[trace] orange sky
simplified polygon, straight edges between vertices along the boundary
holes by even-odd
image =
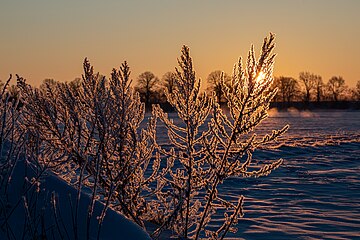
[[[28,79],[29,83],[39,85],[44,78],[53,78],[60,81],[69,81],[81,75],[83,58],[88,56],[96,71],[108,76],[113,67],[119,67],[122,61],[127,60],[131,68],[133,80],[142,72],[150,70],[160,77],[166,72],[174,69],[183,43],[190,47],[198,77],[204,79],[213,70],[223,70],[229,73],[234,63],[240,55],[245,57],[252,42],[258,52],[263,39],[270,32],[274,32],[277,37],[275,76],[281,75],[297,77],[300,71],[308,71],[321,75],[325,83],[332,75],[341,75],[352,88],[360,78],[360,22],[359,18],[360,0],[256,0],[250,1],[228,0],[219,1],[205,0],[188,1],[162,0],[141,0],[123,1],[109,0],[99,1],[93,0],[63,1],[49,0],[36,0],[28,1],[12,0],[1,3],[0,18],[1,41],[0,48],[0,79],[5,80],[10,73],[17,73]]]

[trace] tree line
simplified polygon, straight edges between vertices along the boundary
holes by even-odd
[[[275,102],[289,103],[294,102],[302,102],[307,103],[312,102],[335,101],[333,102],[344,101],[360,101],[360,79],[354,88],[348,87],[344,78],[340,76],[333,76],[326,82],[323,81],[321,76],[310,72],[301,72],[298,79],[284,76],[275,77],[273,87],[278,89],[277,93],[273,100]],[[135,90],[141,95],[141,100],[147,104],[156,103],[161,103],[166,101],[165,95],[165,91],[172,93],[176,87],[175,82],[176,76],[176,72],[168,72],[164,74],[161,80],[151,72],[147,71],[139,75]],[[230,85],[231,77],[223,71],[217,70],[210,73],[206,79],[207,85],[206,92],[215,95],[215,100],[219,103],[225,103],[224,90],[221,81],[224,81],[225,85]]]
[[[325,102],[356,101],[360,101],[360,80],[358,80],[356,85],[353,89],[347,85],[345,79],[340,76],[333,76],[325,83],[321,76],[310,72],[305,71],[299,73],[298,79],[292,77],[284,76],[274,77],[273,89],[278,88],[277,93],[272,102],[281,103],[285,106],[289,106],[295,102],[302,102],[305,106],[312,102],[320,103]],[[176,81],[177,73],[174,71],[167,72],[160,78],[150,71],[145,71],[139,75],[136,79],[134,86],[135,91],[139,93],[141,100],[149,109],[152,104],[161,103],[167,103],[166,96],[166,92],[171,93],[176,89]],[[224,94],[225,90],[223,86],[230,86],[231,78],[228,74],[220,70],[215,70],[210,73],[206,79],[207,86],[205,90],[209,95],[214,94],[216,103],[227,103]],[[48,85],[53,86],[58,82],[53,79],[44,79],[39,88],[44,88]],[[80,87],[81,78],[77,78],[69,82],[70,86],[75,89]],[[18,91],[14,85],[9,87],[9,92],[16,97]],[[0,79],[0,88],[3,84]],[[223,80],[224,84],[220,84]],[[101,74],[99,77],[103,77]]]
[[[300,72],[298,79],[291,77],[283,76],[275,77],[272,89],[277,88],[278,90],[273,100],[275,102],[290,104],[292,102],[301,102],[308,104],[311,102],[320,102],[331,101],[335,102],[344,101],[360,101],[360,79],[354,88],[347,86],[344,78],[340,76],[333,76],[325,83],[321,76],[310,72]],[[147,71],[139,75],[135,84],[135,89],[140,95],[141,101],[145,103],[148,107],[154,103],[166,103],[166,98],[165,92],[172,93],[176,87],[176,81],[177,73],[169,71],[164,74],[160,80],[154,73]],[[225,103],[226,101],[224,94],[225,90],[224,85],[230,87],[231,78],[228,74],[220,70],[210,72],[206,79],[207,86],[205,90],[208,94],[214,94],[216,103]],[[221,84],[222,80],[225,84]]]
[[[276,77],[274,85],[278,88],[278,92],[273,101],[288,103],[296,101],[304,101],[305,103],[314,102],[332,101],[336,102],[341,101],[360,101],[360,79],[357,83],[356,88],[351,88],[347,86],[344,78],[340,76],[333,76],[325,83],[320,75],[308,72],[301,72],[298,79],[291,77]]]

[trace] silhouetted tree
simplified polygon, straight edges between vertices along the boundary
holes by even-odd
[[[341,94],[346,90],[345,81],[341,76],[333,76],[329,81],[327,85],[328,90],[332,97],[333,102],[334,101],[338,101],[340,97]]]
[[[173,91],[176,87],[176,81],[175,83],[176,77],[176,73],[174,72],[167,72],[163,75],[162,80],[162,85],[167,89],[168,93],[173,93]]]
[[[222,84],[221,83],[222,74],[224,74],[223,76],[225,84],[229,83],[231,79],[227,74],[219,70],[217,70],[210,73],[207,78],[207,85],[208,83],[207,91],[210,92],[215,92],[216,100],[219,104],[220,103],[225,99],[223,99],[224,93],[224,89]]]
[[[42,83],[39,88],[43,90],[44,89],[45,89],[49,87],[51,88],[55,87],[55,85],[59,82],[53,79],[44,79]]]
[[[316,101],[319,102],[321,101],[323,94],[323,84],[322,77],[319,75],[315,75],[314,81],[315,85],[316,97]]]
[[[302,83],[303,83],[304,87],[305,94],[304,95],[304,99],[305,103],[309,103],[311,98],[311,92],[315,87],[315,79],[317,79],[317,75],[313,74],[309,72],[302,72],[299,74],[299,78]]]
[[[275,98],[276,101],[280,101],[284,103],[289,103],[294,100],[294,99],[300,91],[300,88],[298,83],[296,79],[289,77],[280,76],[280,77],[275,78],[274,84],[274,88],[275,87],[279,88],[277,94]]]
[[[355,88],[353,91],[353,96],[354,100],[360,101],[360,80],[358,80]]]
[[[146,105],[146,107],[149,107],[151,102],[151,98],[153,97],[154,93],[154,88],[159,81],[159,80],[152,72],[148,71],[147,71],[145,72],[144,72],[138,76],[138,82],[136,87],[135,88],[136,91],[139,92],[141,99]]]
[[[69,85],[75,93],[80,88],[82,83],[81,82],[82,79],[80,78],[75,78],[75,79],[69,82]]]

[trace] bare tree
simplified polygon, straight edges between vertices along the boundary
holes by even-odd
[[[49,87],[53,88],[54,87],[55,87],[58,82],[59,81],[57,81],[53,79],[47,78],[48,79],[44,79],[41,84],[39,88],[41,89],[45,89]]]
[[[311,99],[311,93],[312,91],[315,87],[315,83],[316,75],[309,72],[302,72],[299,74],[299,78],[300,80],[303,84],[305,92],[304,99],[305,103],[309,103]]]
[[[222,77],[224,79],[225,83],[229,83],[231,78],[225,73],[223,71],[217,70],[210,73],[207,78],[207,86],[208,84],[207,91],[210,92],[214,92],[216,97],[216,102],[219,103],[223,102],[224,100],[224,90],[221,81]]]
[[[277,96],[276,94],[275,98],[278,102],[279,100],[285,103],[285,102],[289,104],[298,94],[300,90],[299,89],[299,85],[296,79],[289,77],[280,76],[280,77],[274,79],[274,87],[278,88]]]
[[[360,101],[360,80],[358,80],[356,86],[353,91],[353,98],[358,101]]]
[[[176,78],[177,76],[175,72],[167,72],[163,75],[162,80],[162,84],[167,90],[169,94],[173,93],[173,92],[176,87]]]
[[[78,91],[81,87],[82,82],[81,80],[83,79],[79,78],[75,78],[75,79],[69,82],[69,86],[74,90],[74,92]]]
[[[150,107],[151,99],[154,94],[154,89],[156,85],[157,83],[158,85],[159,80],[152,72],[148,71],[144,72],[138,76],[138,80],[137,84],[135,88],[136,91],[139,92],[141,98],[147,108]]]
[[[323,92],[324,83],[323,85],[322,77],[319,75],[315,75],[314,79],[315,85],[316,97],[316,101],[319,102],[321,101],[324,93]]]
[[[346,90],[345,81],[341,76],[334,76],[328,81],[327,86],[328,90],[332,97],[332,100],[335,101],[339,101],[340,99],[340,97],[344,92]]]

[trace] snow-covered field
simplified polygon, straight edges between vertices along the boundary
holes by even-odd
[[[263,122],[257,132],[261,135],[275,129],[279,129],[286,124],[290,124],[290,129],[277,143],[256,151],[253,158],[260,164],[265,161],[283,158],[284,162],[282,166],[267,177],[253,178],[232,178],[227,180],[219,188],[219,194],[228,200],[237,201],[237,196],[244,195],[246,199],[244,204],[245,214],[244,218],[238,222],[238,233],[228,233],[227,239],[357,239],[360,233],[360,111],[331,111],[301,112],[293,110],[286,112],[278,112],[271,109],[270,117]],[[57,192],[60,212],[63,214],[60,228],[69,234],[73,234],[72,225],[72,208],[69,204],[69,194],[74,198],[77,191],[50,173],[41,187],[45,189],[45,201],[50,202],[51,191]],[[105,218],[100,239],[145,239],[149,237],[139,227],[109,209]],[[79,233],[80,239],[85,236],[86,228],[85,222],[89,197],[84,193],[81,199],[79,213]],[[21,207],[19,212],[14,214],[10,220],[11,224],[19,229],[23,229],[26,222]],[[96,218],[100,213],[103,205],[96,203],[94,218],[91,222],[91,238],[96,238],[97,232]],[[165,147],[169,144],[164,127],[159,124],[157,139],[159,143]],[[22,185],[17,186],[15,181],[10,192],[9,198],[20,199],[19,192],[14,190],[22,190]],[[223,217],[223,210],[219,210],[211,223],[212,226],[218,227]],[[54,221],[52,207],[48,206],[49,210],[44,215],[45,222]],[[175,113],[168,114],[175,122],[179,121]],[[167,239],[171,234],[164,233],[160,239]],[[22,230],[13,234],[21,236]],[[54,231],[56,238],[63,238]],[[3,234],[0,239],[7,238]]]
[[[236,197],[242,194],[247,198],[244,205],[245,215],[238,225],[238,230],[236,234],[229,233],[226,237],[236,239],[357,239],[360,235],[360,111],[328,111],[302,112],[291,110],[287,112],[270,111],[270,117],[260,125],[259,134],[275,129],[279,129],[286,124],[290,124],[290,129],[276,145],[255,152],[254,159],[259,161],[283,158],[284,162],[282,166],[267,177],[242,179],[234,178],[227,180],[219,189],[219,193],[229,199],[236,201]],[[160,143],[167,145],[167,137],[162,133],[158,139]],[[176,121],[176,113],[169,113],[170,117]],[[223,216],[220,211],[216,217],[220,220]],[[216,219],[213,224],[217,224]]]

